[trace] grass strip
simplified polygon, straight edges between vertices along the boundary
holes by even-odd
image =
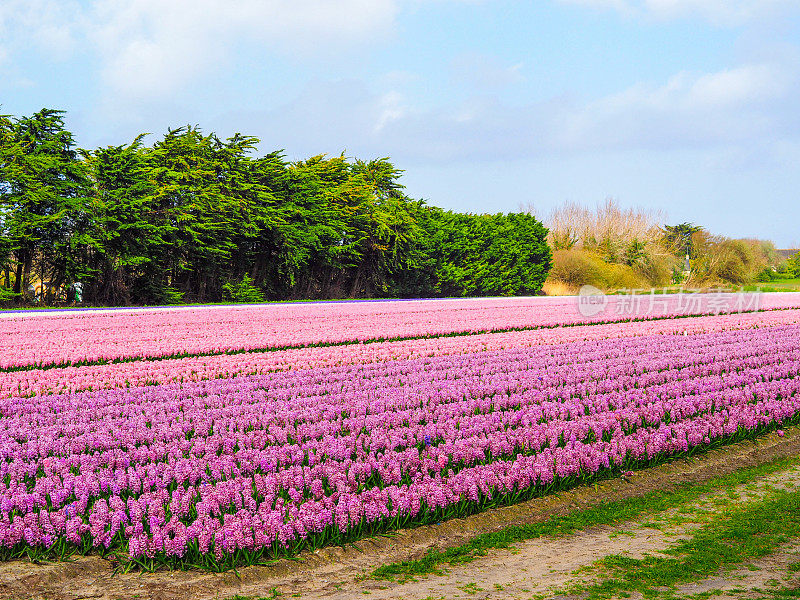
[[[695,582],[774,553],[781,545],[800,535],[800,489],[771,491],[764,499],[743,504],[718,515],[718,519],[702,527],[690,538],[679,543],[665,551],[668,556],[648,556],[638,559],[622,555],[611,555],[599,561],[599,566],[612,576],[593,585],[578,585],[572,590],[591,600],[597,600],[616,597],[622,592],[639,592],[646,597],[661,595],[672,596],[675,585]]]
[[[441,567],[445,564],[454,565],[466,563],[486,554],[490,549],[507,548],[516,543],[545,536],[564,536],[593,526],[613,524],[630,520],[645,514],[657,513],[686,504],[719,489],[748,483],[760,477],[786,469],[800,462],[800,457],[778,459],[761,465],[744,468],[702,483],[680,484],[672,491],[655,490],[638,497],[623,499],[552,517],[542,522],[523,525],[513,525],[497,531],[478,535],[462,545],[443,550],[430,550],[420,559],[397,562],[379,567],[370,574],[370,578],[405,581],[416,576],[442,573]]]
[[[144,361],[156,361],[254,353],[264,353],[309,348],[343,346],[389,342],[397,342],[430,339],[458,337],[498,333],[504,333],[612,324],[716,316],[712,313],[704,314],[672,315],[605,320],[601,321],[567,323],[500,328],[390,337],[378,337],[361,340],[354,339],[331,342],[316,342],[301,344],[247,348],[233,348],[225,350],[190,352],[180,352],[167,354],[122,356],[111,359],[91,359],[45,363],[38,363],[0,367],[0,373],[57,369],[62,368],[105,365]],[[787,307],[719,314],[742,314],[790,310],[797,310],[797,307]]]

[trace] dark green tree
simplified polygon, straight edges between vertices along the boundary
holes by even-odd
[[[86,243],[85,228],[89,218],[85,205],[88,184],[83,164],[79,159],[71,133],[64,128],[63,111],[43,109],[30,117],[24,117],[3,124],[2,144],[0,148],[0,210],[3,214],[6,244],[11,250],[13,269],[13,293],[24,300],[28,299],[28,289],[34,264],[38,266],[37,275],[43,284],[43,294],[51,300],[55,290],[70,286],[84,275],[84,266],[79,260],[79,247]]]
[[[694,251],[692,239],[694,234],[700,232],[704,228],[688,223],[682,223],[677,225],[665,225],[664,230],[664,239],[668,248],[671,250],[674,255],[682,257],[688,254],[690,258],[694,258]]]
[[[83,153],[92,185],[89,205],[93,218],[91,233],[96,243],[87,252],[88,277],[84,281],[83,299],[91,304],[112,305],[165,301],[161,269],[164,264],[163,256],[170,251],[170,241],[163,236],[170,231],[164,227],[153,200],[155,186],[151,180],[146,155],[141,143],[143,136],[138,136],[131,144],[124,146],[111,146]]]
[[[9,229],[11,217],[11,208],[4,203],[0,203],[0,303],[6,302],[14,298],[12,272],[13,258],[13,247]],[[13,123],[7,115],[0,115],[0,168],[5,174],[5,149],[9,148],[14,142],[14,130]],[[4,198],[10,194],[9,183],[4,175],[0,180],[0,197]]]
[[[185,300],[202,301],[220,299],[222,283],[229,277],[231,260],[236,247],[237,239],[256,236],[259,230],[250,210],[254,200],[246,169],[240,168],[245,156],[255,145],[255,138],[236,136],[224,142],[214,134],[204,135],[196,126],[173,129],[146,154],[154,187],[151,200],[160,218],[158,224],[170,247],[170,253],[165,259],[163,271],[167,288],[176,292]]]
[[[103,305],[148,304],[199,301],[356,297],[501,295],[538,293],[550,266],[550,252],[545,243],[546,229],[529,214],[468,215],[444,211],[404,196],[399,171],[387,158],[365,161],[319,155],[302,161],[287,162],[280,151],[253,158],[259,139],[239,134],[224,140],[190,126],[170,130],[150,147],[139,136],[130,144],[76,152],[71,134],[65,130],[61,112],[46,109],[28,118],[0,117],[0,302],[14,297],[29,303],[28,284],[36,279],[48,282],[44,302],[67,301],[80,283],[84,303]]]
[[[424,281],[414,286],[426,296],[477,296],[538,294],[551,267],[552,255],[546,241],[547,229],[531,215],[523,213],[484,215],[462,214],[425,206],[428,215],[419,219],[427,242],[423,248],[423,256],[415,257]],[[412,268],[411,279],[416,279]]]

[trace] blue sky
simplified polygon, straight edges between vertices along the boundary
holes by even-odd
[[[236,0],[0,0],[0,112],[20,116],[47,107],[67,110],[67,124],[83,148],[125,143],[144,130],[160,137],[171,125],[195,124],[226,137],[238,131],[260,137],[262,152],[282,148],[291,160],[324,153],[363,158],[388,156],[402,170],[408,194],[442,207],[475,212],[509,211],[532,205],[541,216],[567,200],[592,206],[612,196],[622,205],[663,210],[669,222],[694,221],[721,235],[772,238],[779,247],[800,246],[800,101],[800,1],[791,0]]]

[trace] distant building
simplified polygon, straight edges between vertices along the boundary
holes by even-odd
[[[787,259],[794,255],[800,251],[800,249],[777,249],[776,251],[779,256],[783,259]]]

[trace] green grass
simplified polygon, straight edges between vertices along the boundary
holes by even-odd
[[[794,278],[796,279],[775,280],[775,281],[753,284],[744,286],[744,291],[749,292],[757,291],[766,292],[800,292],[800,278]]]
[[[453,565],[466,563],[486,554],[489,549],[508,548],[516,543],[545,536],[563,536],[594,526],[620,523],[648,514],[656,513],[684,505],[712,492],[747,483],[765,475],[780,471],[800,462],[800,458],[781,459],[753,467],[748,467],[703,483],[682,485],[672,491],[655,490],[642,496],[602,504],[583,510],[570,512],[566,515],[553,517],[543,522],[517,526],[510,526],[498,531],[479,535],[462,545],[444,550],[429,550],[423,558],[384,565],[374,570],[370,576],[375,579],[398,579],[402,581],[418,576],[442,573],[441,565]]]
[[[726,285],[696,288],[703,293],[713,293],[721,291],[725,293],[754,292],[800,292],[800,278],[794,279],[781,279],[768,282],[761,282],[749,284],[739,287],[731,285]],[[653,288],[659,293],[668,294],[691,293],[696,289],[677,285],[672,286]],[[633,293],[637,295],[648,295],[651,293],[650,289],[633,290],[633,292],[629,289],[613,289],[607,291],[607,295],[629,295]]]
[[[237,595],[229,598],[226,600],[272,600],[284,597],[283,593],[282,593],[276,588],[272,588],[269,596],[261,596],[257,597]],[[298,595],[294,595],[291,597],[299,597]]]
[[[797,599],[800,599],[800,588],[793,589],[783,589],[765,593],[761,598],[765,600]]]
[[[740,505],[718,515],[717,519],[703,526],[689,539],[680,542],[664,552],[669,556],[647,556],[639,560],[622,555],[612,555],[600,560],[599,565],[610,577],[595,584],[575,586],[574,590],[589,600],[599,600],[617,596],[622,592],[639,592],[645,597],[654,597],[666,591],[668,596],[676,585],[699,581],[715,574],[745,565],[751,561],[771,554],[789,540],[800,536],[800,490],[771,490],[764,499]]]

